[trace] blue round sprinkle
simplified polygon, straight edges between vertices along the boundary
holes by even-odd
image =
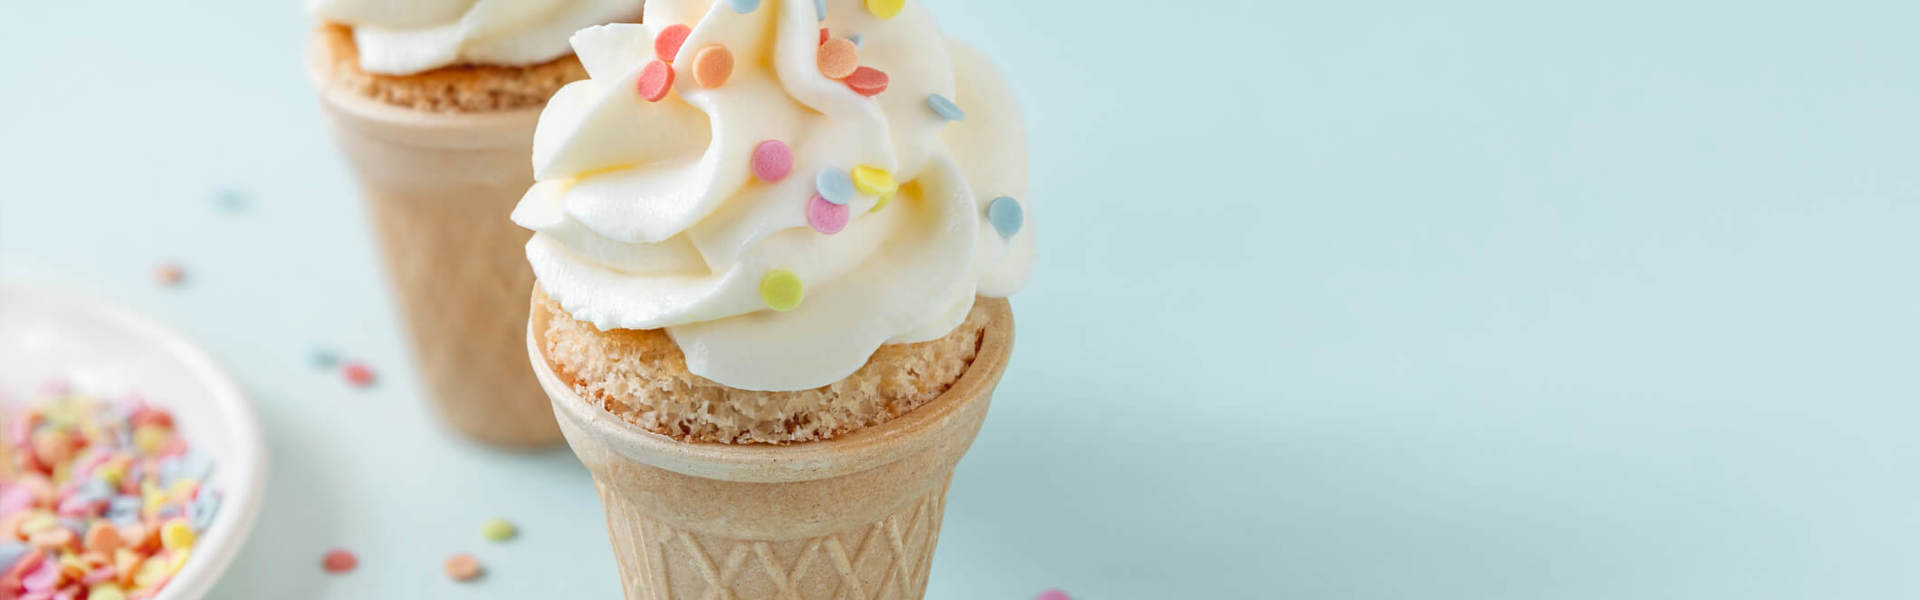
[[[951,100],[939,94],[931,94],[928,98],[928,106],[937,114],[948,121],[962,121],[966,118],[964,111]]]
[[[862,37],[859,33],[854,33],[848,35],[846,39],[853,43],[857,48],[861,46],[862,41]]]
[[[814,0],[814,3],[819,21],[826,21],[826,0]]]
[[[728,0],[728,4],[735,12],[744,14],[749,13],[757,9],[760,3],[760,0]]]
[[[1023,225],[1023,210],[1019,202],[1011,197],[1001,196],[990,202],[987,211],[987,218],[1003,238],[1010,238],[1017,234]]]
[[[846,205],[853,199],[856,193],[855,188],[850,176],[846,171],[833,167],[822,168],[816,178],[816,187],[818,192],[823,198],[836,205]]]

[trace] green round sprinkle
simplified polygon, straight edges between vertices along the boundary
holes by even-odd
[[[502,542],[512,539],[517,536],[517,529],[515,525],[503,519],[494,518],[486,520],[483,524],[482,529],[483,536],[490,541]]]

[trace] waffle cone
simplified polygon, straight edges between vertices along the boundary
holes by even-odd
[[[705,598],[860,599],[918,599],[924,595],[953,470],[980,428],[1012,347],[1012,314],[1005,300],[982,299],[994,314],[973,364],[949,391],[925,405],[885,423],[830,440],[786,445],[730,445],[682,442],[638,428],[580,397],[553,372],[541,350],[550,312],[535,310],[527,334],[527,351],[570,446],[592,473],[601,498],[626,597],[630,600],[689,600]]]
[[[425,112],[391,105],[321,83],[322,100],[338,143],[357,173],[391,283],[409,330],[416,365],[428,387],[430,403],[443,421],[467,437],[502,446],[529,447],[558,442],[559,434],[553,416],[521,353],[522,328],[528,315],[525,292],[534,280],[522,250],[530,234],[514,226],[507,216],[533,181],[530,154],[539,109],[466,113]]]

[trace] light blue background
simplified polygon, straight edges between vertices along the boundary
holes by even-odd
[[[1034,282],[1017,300],[1019,348],[987,426],[958,472],[929,596],[942,599],[1026,598],[1051,585],[1094,599],[1204,597],[1476,598],[1898,597],[1920,595],[1920,336],[1920,67],[1920,16],[1911,2],[1216,2],[935,0],[946,30],[986,48],[1018,83],[1033,133],[1033,207],[1044,254]],[[269,502],[251,543],[215,598],[314,597],[614,597],[617,583],[588,477],[565,450],[529,456],[475,449],[434,429],[420,402],[349,175],[328,138],[297,58],[308,24],[293,1],[111,2],[14,2],[0,50],[0,277],[82,289],[139,306],[195,335],[230,365],[261,405],[275,451]],[[375,391],[355,392],[306,362],[315,342],[373,362],[384,379]],[[437,565],[458,550],[476,551],[493,573],[477,586],[446,583]],[[357,550],[364,566],[344,578],[321,575],[318,556],[332,545]],[[477,524],[495,514],[520,522],[525,536],[507,546],[482,543]],[[169,257],[191,269],[185,289],[157,289],[150,270]],[[247,193],[252,209],[224,215],[210,199],[227,186]]]

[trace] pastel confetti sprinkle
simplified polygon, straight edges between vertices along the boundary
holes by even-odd
[[[880,196],[875,205],[870,209],[869,214],[876,213],[887,206],[892,200],[895,194],[890,193]]]
[[[182,550],[190,548],[195,544],[197,538],[191,526],[187,521],[180,519],[175,519],[165,523],[161,530],[161,539],[164,547],[171,550]]]
[[[888,171],[871,166],[861,165],[853,169],[851,177],[856,188],[863,194],[874,196],[881,196],[893,193],[898,186]]]
[[[674,72],[671,66],[667,63],[656,60],[648,63],[642,70],[636,84],[637,90],[642,97],[650,102],[657,102],[664,98],[671,89],[674,79]]]
[[[354,570],[358,563],[356,555],[346,549],[334,549],[329,551],[323,556],[322,563],[323,568],[327,573],[336,574],[343,574]]]
[[[827,200],[834,203],[843,205],[849,203],[855,195],[855,189],[854,184],[847,172],[833,167],[826,167],[821,170],[816,177],[816,188],[819,194]]]
[[[931,94],[928,98],[928,107],[936,114],[949,121],[964,121],[965,113],[958,105],[951,100],[939,94]]]
[[[224,212],[235,213],[245,211],[250,203],[245,195],[236,190],[224,189],[218,192],[215,197],[215,206]]]
[[[353,386],[362,388],[371,386],[375,382],[376,376],[368,365],[358,362],[346,364],[342,371],[342,375],[346,382]]]
[[[847,35],[847,39],[854,44],[857,48],[861,46],[863,39],[861,35],[858,33]]]
[[[826,15],[827,11],[826,0],[814,0],[814,4],[818,20],[825,21],[827,17]]]
[[[704,88],[711,89],[720,87],[730,79],[734,66],[734,58],[730,50],[722,45],[714,44],[701,49],[695,56],[693,67],[695,81]]]
[[[788,270],[772,270],[764,277],[760,289],[762,299],[769,308],[782,312],[793,310],[799,306],[804,297],[804,286],[798,276]]]
[[[517,527],[512,523],[503,519],[493,518],[482,522],[482,534],[488,541],[501,542],[510,540],[516,537],[518,532]]]
[[[840,232],[847,225],[850,215],[850,208],[846,205],[831,203],[817,194],[811,197],[807,210],[808,222],[819,233],[830,235]]]
[[[322,347],[316,347],[309,351],[309,361],[314,367],[325,369],[329,369],[335,366],[339,363],[339,356],[329,349]]]
[[[1035,600],[1072,600],[1070,596],[1064,591],[1057,589],[1049,589],[1040,593]]]
[[[451,555],[443,565],[444,572],[451,578],[457,581],[465,582],[474,580],[480,577],[484,571],[477,559],[472,554],[462,553]]]
[[[743,14],[749,13],[757,9],[760,4],[760,0],[728,0],[728,4],[735,12]]]
[[[185,268],[176,263],[164,263],[155,268],[154,280],[162,286],[173,287],[178,286],[184,282],[186,275]]]
[[[756,146],[750,159],[750,169],[755,176],[765,182],[774,183],[785,179],[791,172],[794,160],[791,150],[784,142],[777,140],[767,140]]]
[[[1023,210],[1019,202],[1013,198],[1005,196],[1001,196],[990,202],[987,211],[988,220],[1003,238],[1010,238],[1017,234],[1023,225]]]
[[[675,61],[680,50],[691,33],[691,27],[684,24],[675,24],[662,29],[654,40],[654,47],[655,55],[659,60],[669,64]]]
[[[831,39],[820,45],[817,55],[817,65],[822,74],[830,79],[842,79],[852,75],[859,66],[859,52],[852,42],[844,39]]]
[[[9,424],[0,453],[8,457],[9,466],[0,473],[0,571],[0,598],[45,600],[154,598],[190,558],[192,548],[211,520],[194,521],[169,515],[185,515],[189,505],[219,496],[200,483],[213,470],[212,459],[198,451],[176,432],[173,415],[136,397],[111,402],[63,389],[40,397],[41,401],[7,409],[0,421]]]
[[[866,0],[865,3],[869,11],[877,17],[883,19],[888,19],[892,18],[900,13],[904,7],[904,0]]]
[[[846,84],[857,93],[869,97],[877,95],[885,91],[890,80],[886,73],[875,68],[862,66],[857,69],[845,79]]]

